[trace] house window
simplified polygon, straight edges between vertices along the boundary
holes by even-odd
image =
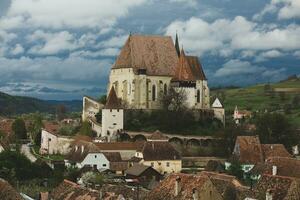
[[[197,103],[200,103],[200,90],[197,90]]]
[[[106,167],[106,164],[101,165],[104,167]]]
[[[97,169],[97,165],[93,165],[93,168],[96,169]]]
[[[155,101],[156,99],[156,87],[154,84],[152,87],[152,101]]]
[[[164,84],[164,95],[167,95],[167,84]]]
[[[151,167],[154,167],[154,163],[152,161],[151,163]]]
[[[167,161],[166,166],[169,167],[170,165],[169,161],[168,163]]]
[[[97,158],[97,155],[93,156],[96,158]]]

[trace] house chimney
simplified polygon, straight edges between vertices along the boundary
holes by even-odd
[[[196,188],[193,188],[192,193],[193,191],[193,195],[191,196],[193,196],[193,200],[198,200],[199,199],[198,192]]]
[[[81,153],[85,152],[84,151],[84,145],[82,145],[81,148]]]
[[[266,192],[266,200],[272,200],[273,199],[272,196],[272,192],[269,188]]]
[[[181,185],[180,181],[181,183],[181,179],[178,175],[176,178],[175,185],[175,196],[179,196],[178,195],[181,189]]]
[[[272,174],[273,176],[277,175],[277,166],[273,165],[272,168]]]

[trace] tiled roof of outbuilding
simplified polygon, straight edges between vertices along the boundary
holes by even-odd
[[[180,160],[181,158],[181,157],[178,151],[168,142],[145,142],[141,151],[143,155],[143,159],[146,161],[165,160]]]

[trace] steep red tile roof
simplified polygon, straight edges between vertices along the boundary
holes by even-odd
[[[100,151],[96,145],[90,142],[86,142],[86,141],[81,140],[79,141],[74,141],[71,145],[71,150],[66,157],[66,159],[71,161],[74,162],[78,163],[82,162],[89,153],[93,153],[100,152]]]
[[[158,184],[158,186],[153,189],[149,194],[147,198],[148,199],[154,199],[158,200],[163,199],[193,199],[193,189],[200,191],[201,189],[205,184],[209,182],[211,183],[210,179],[206,176],[200,175],[194,175],[178,173],[175,173],[170,175]],[[180,179],[181,190],[177,196],[175,196],[175,183],[177,178],[181,178]],[[200,192],[198,196],[201,196]]]
[[[165,160],[180,160],[181,158],[181,157],[178,151],[168,142],[145,142],[141,151],[143,155],[143,159],[146,161]]]
[[[82,187],[73,182],[66,180],[64,180],[64,181],[55,188],[54,188],[50,194],[50,199],[61,200],[100,200],[100,195],[99,191],[91,190],[87,188]]]
[[[168,136],[165,135],[158,130],[153,133],[148,137],[147,138],[147,139],[152,140],[164,140],[168,141],[169,137],[168,139]]]
[[[7,135],[9,135],[13,133],[12,128],[13,120],[9,120],[6,119],[2,120],[0,122],[0,131]]]
[[[153,75],[174,76],[176,67],[178,62],[178,56],[171,37],[170,36],[136,35],[130,35],[127,40],[120,53],[112,69],[123,68],[133,68],[134,72],[137,73],[138,69],[146,69],[146,73],[149,75]]]
[[[180,55],[178,64],[176,69],[175,76],[173,80],[184,81],[193,81],[197,80],[195,78],[191,67],[186,56],[185,55],[184,51],[182,48]]]
[[[23,199],[19,193],[6,181],[0,178],[0,199],[7,200],[23,200]]]
[[[300,199],[300,180],[298,179],[287,177],[281,176],[263,175],[259,180],[255,187],[254,188],[254,198],[261,199],[261,197],[265,198],[266,193],[269,189],[270,190],[272,194],[272,198],[276,200],[293,200]]]
[[[261,147],[260,141],[258,136],[238,136],[236,140],[233,155],[238,158],[241,163],[248,164],[255,164],[264,161],[262,148]]]
[[[201,64],[197,56],[186,56],[186,58],[191,69],[193,73],[194,78],[197,80],[207,80],[207,79],[204,72]]]
[[[280,157],[285,157],[292,158],[292,156],[286,149],[283,144],[264,144],[260,145],[262,146],[263,155],[265,160],[269,158],[270,157],[275,157],[273,156]]]
[[[276,166],[277,168],[277,175],[284,176],[286,176],[300,178],[300,160],[294,159],[295,158],[279,157],[271,157],[266,160],[266,163],[267,165],[263,173],[268,174],[272,174],[272,166]]]
[[[44,122],[43,123],[44,127],[43,129],[50,133],[54,134],[58,134],[59,133],[60,125],[56,122],[52,122],[46,121]]]
[[[114,87],[112,87],[108,96],[106,104],[104,107],[106,109],[119,109],[121,108],[121,104],[120,101],[117,96],[115,91]]]

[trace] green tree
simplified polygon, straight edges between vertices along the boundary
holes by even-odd
[[[293,97],[292,104],[293,108],[298,108],[300,105],[300,95],[296,95]]]
[[[19,118],[18,118],[13,122],[12,127],[12,129],[17,140],[18,139],[26,139],[27,137],[27,133],[25,123],[23,119]]]
[[[229,174],[230,174],[237,177],[239,179],[243,179],[243,173],[244,173],[242,169],[242,167],[240,163],[237,159],[233,159],[229,168]]]
[[[290,147],[296,144],[297,144],[298,139],[299,139],[290,122],[284,115],[277,113],[266,113],[256,117],[255,121],[256,129],[256,134],[259,135],[260,139],[262,143],[279,143],[283,144],[287,147]]]
[[[42,115],[39,113],[34,113],[32,117],[32,121],[29,127],[29,131],[31,136],[31,138],[34,142],[39,140],[35,137],[40,137],[41,133],[41,129],[44,127]]]
[[[107,96],[106,95],[102,95],[99,99],[98,101],[104,105],[105,105],[107,100]]]
[[[93,132],[90,124],[88,121],[84,121],[82,124],[80,129],[79,132],[81,135],[84,135],[92,137],[93,136]]]

